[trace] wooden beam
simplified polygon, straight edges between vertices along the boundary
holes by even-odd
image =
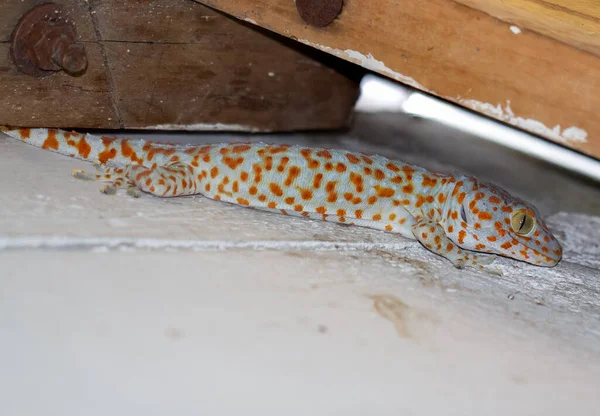
[[[73,77],[61,72],[42,78],[31,77],[20,73],[12,61],[9,52],[11,33],[23,13],[42,1],[36,0],[4,0],[0,7],[0,123],[27,127],[106,128],[210,130],[283,131],[345,128],[351,122],[354,104],[359,92],[357,81],[331,69],[314,55],[308,55],[287,45],[249,24],[244,23],[197,3],[181,0],[106,0],[99,3],[79,0],[56,0],[67,7],[76,25],[80,39],[85,45],[89,63],[87,71],[82,77]]]
[[[320,28],[311,27],[301,20],[293,0],[201,0],[205,4],[245,20],[358,64],[391,78],[520,128],[600,158],[600,118],[596,115],[600,104],[600,57],[575,47],[596,51],[600,35],[600,25],[597,17],[600,6],[591,2],[579,2],[579,8],[563,10],[559,0],[550,0],[556,7],[544,7],[554,19],[544,30],[544,15],[534,11],[538,2],[510,0],[502,6],[518,17],[522,27],[517,28],[509,21],[502,21],[489,14],[499,10],[491,0],[462,0],[471,7],[448,0],[397,1],[383,0],[345,0],[342,12],[330,25]],[[581,23],[582,19],[586,22],[570,39],[564,34]],[[561,16],[571,17],[566,24],[559,26]],[[552,38],[541,34],[553,30]],[[534,30],[529,30],[528,21]]]

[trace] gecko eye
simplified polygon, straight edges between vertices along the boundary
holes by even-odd
[[[465,210],[463,205],[461,205],[460,214],[461,217],[464,222],[467,223],[467,220]]]
[[[518,211],[512,216],[511,223],[511,227],[517,234],[522,235],[526,235],[530,233],[533,229],[535,225],[535,221],[533,217],[524,211]]]

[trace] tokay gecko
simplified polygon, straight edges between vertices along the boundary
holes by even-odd
[[[94,136],[59,130],[0,127],[1,132],[35,146],[95,163],[100,174],[89,174],[79,170],[73,170],[73,177],[106,182],[101,191],[110,194],[123,187],[130,194],[137,197],[140,191],[161,197],[169,197],[200,194],[212,199],[284,214],[366,227],[398,234],[419,241],[425,248],[447,259],[457,267],[478,266],[491,262],[495,254],[541,266],[554,266],[562,258],[562,248],[543,221],[535,207],[509,194],[500,187],[461,175],[443,175],[381,156],[293,145],[271,145],[260,143],[236,143],[184,146],[156,143],[139,139],[124,139]]]

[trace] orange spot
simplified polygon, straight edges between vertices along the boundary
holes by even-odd
[[[327,150],[321,150],[316,153],[317,156],[327,159],[331,159],[332,157],[331,153]]]
[[[109,160],[117,156],[117,151],[114,147],[109,150],[107,149],[98,154],[98,158],[100,162],[100,163],[104,164]]]
[[[276,154],[280,153],[285,152],[289,149],[289,146],[287,145],[281,145],[283,146],[275,147],[270,147],[268,151],[269,151],[270,154]]]
[[[494,242],[498,239],[494,236],[489,236],[488,235],[487,240],[491,242]]]
[[[396,184],[402,183],[403,180],[402,177],[398,176],[395,176],[395,177],[391,179],[392,184],[393,183],[397,183]]]
[[[211,184],[209,183],[208,182],[205,186],[205,191],[208,191],[206,192],[210,191],[211,187]]]
[[[258,200],[262,202],[266,201],[267,198],[265,194],[262,194],[258,196]]]
[[[510,213],[514,210],[509,206],[504,206],[501,208],[503,212]]]
[[[542,250],[544,253],[548,253],[548,251],[549,251],[547,247],[543,246],[542,249]]]
[[[482,244],[480,243],[475,246],[475,250],[481,250],[485,248],[486,247],[485,244]]]
[[[289,158],[287,157],[283,157],[280,161],[279,165],[278,165],[277,169],[279,172],[283,172],[284,171],[286,166],[289,161]]]
[[[217,200],[221,200],[221,199],[220,195],[216,194],[218,195],[214,195],[213,199],[219,201]]]
[[[313,169],[318,169],[320,165],[320,163],[319,161],[315,159],[311,159],[309,162],[309,168],[315,170]]]
[[[337,216],[342,217],[346,216],[346,210],[342,209],[338,209],[336,213]]]
[[[408,194],[412,194],[414,190],[413,186],[410,182],[409,184],[405,185],[402,189],[403,192]]]
[[[324,206],[320,206],[316,208],[315,211],[320,214],[325,214],[326,212],[326,208]]]
[[[303,206],[299,204],[298,204],[294,206],[294,210],[299,212],[300,211],[304,210],[303,209]]]
[[[355,197],[351,202],[355,205],[360,204],[362,201],[362,199],[358,197]]]
[[[421,195],[417,195],[417,201],[415,205],[416,208],[420,208],[425,202],[427,200]]]
[[[437,179],[433,178],[433,179],[425,175],[423,175],[422,186],[427,187],[434,187],[437,183]]]
[[[357,164],[360,162],[360,159],[354,155],[347,152],[346,157],[350,163]]]
[[[29,128],[23,128],[19,129],[19,132],[21,139],[25,140],[30,138],[31,129]]]
[[[392,231],[393,229],[393,227],[392,226],[388,224],[388,225],[385,226],[385,230],[388,231]]]
[[[218,175],[218,169],[215,165],[211,170],[210,172],[211,178],[215,179],[214,178]]]
[[[258,192],[258,190],[256,186],[251,186],[248,191],[250,195],[256,195]]]
[[[421,235],[423,239],[427,239],[428,235],[427,233],[423,232]]]
[[[448,251],[452,251],[454,247],[454,244],[450,243],[448,243],[446,247],[447,252]]]
[[[391,213],[388,217],[388,218],[390,221],[394,221],[396,218],[397,217],[395,213]]]
[[[512,246],[511,242],[506,242],[502,244],[501,247],[502,248],[506,250],[510,249]]]
[[[400,224],[404,224],[406,222],[406,218],[402,218],[397,222]]]
[[[458,181],[455,186],[453,190],[452,195],[453,197],[457,195],[461,186],[463,185],[463,181]]]
[[[543,239],[547,244],[550,240],[549,235],[548,237],[547,235],[543,237]]]
[[[448,227],[448,232],[452,233],[454,231],[454,227],[451,225],[449,226]]]
[[[332,192],[328,194],[328,199],[327,197],[328,202],[336,202],[337,200],[337,193],[333,192]]]
[[[372,174],[372,170],[370,168],[366,167],[363,170],[366,175],[370,175]]]
[[[272,182],[269,184],[270,192],[279,197],[280,197],[283,195],[283,191],[279,185],[273,182]]]
[[[438,235],[437,234],[434,238],[434,242],[438,245],[442,244],[441,243],[441,237]]]
[[[385,177],[385,175],[381,170],[377,169],[374,174],[375,179],[382,181]]]
[[[326,162],[324,166],[325,170],[330,171],[334,170],[333,169],[333,164],[330,162]]]
[[[361,219],[363,214],[363,211],[361,210],[356,210],[355,212],[355,216],[357,219]]]
[[[386,166],[388,169],[393,171],[394,172],[399,172],[400,170],[400,168],[394,164],[390,162]]]
[[[463,192],[462,191],[459,195],[457,200],[459,204],[462,204],[466,196],[467,195]]]
[[[238,191],[239,193],[239,185],[238,181],[234,181],[232,185],[232,191],[237,193]]]
[[[328,192],[332,192],[334,191],[337,184],[337,181],[328,181],[325,187],[325,190]]]
[[[490,200],[488,201],[495,204],[499,204],[501,201],[499,197],[495,196],[490,196],[488,200]]]
[[[366,164],[371,165],[373,162],[373,160],[369,157],[363,155],[362,157],[361,155],[361,158]]]
[[[57,150],[59,146],[58,139],[57,141],[56,135],[56,131],[54,130],[48,130],[48,135],[44,142],[43,141],[42,148],[45,149],[52,149]]]
[[[229,157],[223,157],[223,163],[227,165],[230,169],[235,170],[238,166],[242,164],[244,160],[242,157],[234,158],[236,159]]]
[[[301,198],[304,200],[311,200],[313,195],[311,190],[307,189],[303,189],[301,192]]]
[[[291,166],[288,171],[288,175],[284,183],[285,186],[290,186],[294,181],[300,174],[301,170],[298,166]]]
[[[372,205],[376,203],[377,199],[377,197],[376,196],[372,196],[368,198],[367,203],[370,205]]]
[[[300,151],[301,155],[305,158],[308,159],[310,158],[312,153],[311,149],[305,148]]]
[[[346,165],[342,163],[337,163],[336,167],[336,171],[340,173],[342,173],[346,171]]]
[[[246,182],[248,178],[249,175],[248,172],[244,171],[240,173],[240,179],[242,182]]]
[[[376,188],[379,197],[392,197],[395,195],[395,191],[391,188]]]
[[[249,201],[243,198],[237,198],[237,200],[238,204],[243,205],[249,205]]]
[[[284,198],[286,199],[284,200],[286,204],[290,205],[294,203],[295,202],[295,198],[293,197],[286,197],[288,198]]]
[[[458,238],[459,244],[463,244],[464,243],[464,239],[466,236],[466,232],[464,230],[460,230],[458,234],[459,237]]]
[[[380,214],[376,214],[372,216],[372,219],[376,221],[377,221],[381,220],[381,216]]]
[[[277,204],[274,202],[272,201],[268,203],[267,207],[272,209],[276,208]]]
[[[321,173],[317,173],[314,178],[313,181],[313,187],[316,189],[320,188],[321,183],[323,178],[323,174]]]
[[[237,145],[232,148],[233,153],[239,154],[249,150],[251,149],[251,146],[246,144],[241,144],[243,145]]]
[[[492,214],[488,212],[481,212],[478,214],[478,218],[481,220],[492,220]]]
[[[439,203],[444,203],[446,200],[445,194],[441,192],[439,193],[438,194],[438,198],[437,198]]]

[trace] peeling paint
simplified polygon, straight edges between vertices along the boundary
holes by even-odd
[[[372,54],[365,55],[359,52],[350,49],[342,50],[314,43],[304,39],[298,39],[298,41],[309,46],[319,49],[323,51],[360,65],[365,68],[372,70],[387,76],[395,80],[423,91],[431,92],[412,78],[394,71],[388,67],[381,61],[374,58]]]
[[[514,25],[511,25],[509,29],[510,29],[512,33],[516,34],[520,34],[521,32],[520,28]]]
[[[469,99],[463,99],[458,97],[457,102],[473,110],[487,115],[530,132],[546,137],[565,144],[580,143],[585,143],[587,138],[588,133],[584,130],[575,126],[571,126],[562,130],[560,125],[549,127],[539,121],[532,119],[526,119],[515,115],[510,106],[510,100],[507,100],[504,108],[499,104],[495,106],[475,100]]]
[[[267,132],[271,130],[261,129],[256,127],[236,124],[214,123],[197,123],[195,124],[161,124],[142,127],[140,129],[149,130],[172,130],[195,131],[231,131],[254,132]]]

